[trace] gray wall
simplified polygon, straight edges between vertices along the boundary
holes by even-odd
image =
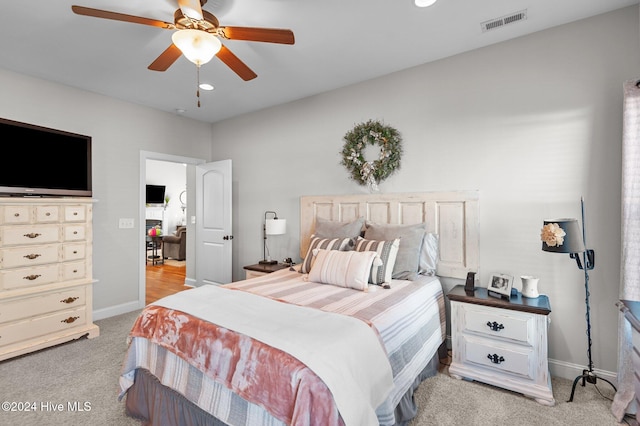
[[[584,276],[570,257],[542,252],[539,236],[544,218],[580,216],[580,196],[586,200],[587,244],[596,251],[597,265],[590,278],[595,368],[612,372],[617,370],[617,311],[620,253],[620,184],[622,105],[622,83],[637,76],[640,68],[638,10],[635,6],[395,73],[388,76],[214,124],[213,159],[233,158],[234,179],[234,276],[242,277],[242,266],[262,258],[260,228],[265,210],[274,210],[288,221],[289,232],[271,245],[273,258],[298,255],[299,196],[304,195],[361,193],[368,190],[349,180],[346,170],[339,164],[343,135],[357,123],[377,118],[401,131],[405,150],[400,171],[379,186],[382,192],[401,192],[470,189],[480,190],[480,280],[484,286],[491,272],[539,276],[539,290],[549,296],[551,302],[550,355],[553,373],[574,378],[586,364]]]

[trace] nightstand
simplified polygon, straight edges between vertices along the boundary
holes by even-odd
[[[252,265],[244,266],[245,272],[245,279],[253,278],[274,272],[289,267],[289,264],[278,263],[276,264],[256,264]]]
[[[524,394],[534,399],[541,404],[551,406],[555,405],[551,384],[551,378],[548,367],[548,333],[549,315],[551,311],[548,297],[543,295],[536,298],[523,298],[519,292],[517,296],[512,296],[509,301],[489,296],[486,288],[477,288],[471,293],[466,293],[463,286],[456,286],[447,294],[451,307],[452,361],[449,370],[451,376],[458,379],[467,378]]]

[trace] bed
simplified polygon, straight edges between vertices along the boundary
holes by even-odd
[[[146,307],[132,328],[120,379],[120,398],[125,400],[127,414],[150,424],[213,425],[406,425],[417,412],[412,393],[425,378],[435,375],[445,336],[445,313],[441,277],[463,279],[468,271],[478,271],[478,192],[472,191],[398,194],[371,194],[300,197],[300,254],[302,262],[292,268],[221,286],[206,285],[170,296]]]

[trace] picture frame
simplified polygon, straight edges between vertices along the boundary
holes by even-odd
[[[499,297],[505,297],[506,299],[510,299],[512,289],[513,285],[514,277],[510,275],[501,273],[494,273],[490,275],[490,279],[488,284],[487,289],[489,293],[495,293]]]

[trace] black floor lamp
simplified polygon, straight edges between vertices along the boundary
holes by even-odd
[[[586,315],[586,331],[588,342],[587,350],[588,360],[588,368],[584,369],[581,375],[577,376],[574,380],[570,397],[567,402],[572,402],[577,384],[581,379],[583,387],[587,382],[596,385],[598,377],[594,371],[591,351],[592,343],[591,334],[589,278],[588,271],[593,269],[595,264],[595,254],[593,249],[586,249],[586,241],[584,205],[585,200],[581,199],[582,233],[577,219],[566,218],[553,220],[545,220],[541,234],[542,244],[542,251],[569,254],[571,259],[576,259],[578,267],[584,271]],[[599,378],[608,383],[616,391],[614,384],[605,378]]]

